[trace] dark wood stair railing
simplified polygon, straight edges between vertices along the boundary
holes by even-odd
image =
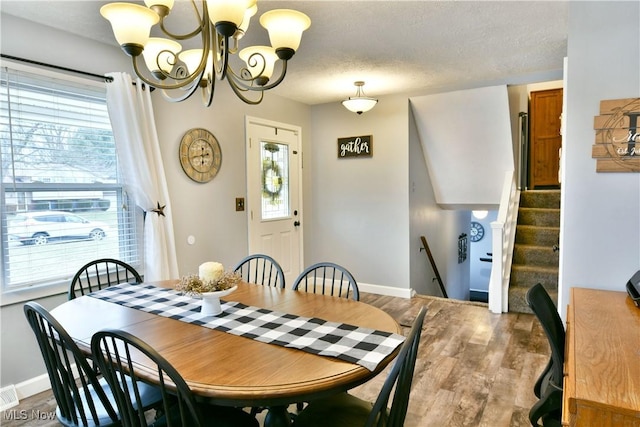
[[[448,298],[448,296],[440,275],[427,242],[425,236],[421,236],[422,246],[423,246],[420,250],[425,250],[430,263],[437,278],[435,278],[438,282],[439,286],[444,298]]]

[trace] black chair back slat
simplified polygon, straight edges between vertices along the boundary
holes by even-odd
[[[427,309],[423,306],[420,310],[402,347],[388,375],[368,417],[365,427],[381,426],[390,427],[402,427],[406,417],[417,356],[423,324]],[[389,411],[387,411],[391,394],[395,390]]]
[[[277,261],[268,255],[262,254],[254,254],[246,257],[237,264],[233,271],[240,273],[244,281],[257,284],[268,286],[283,288],[285,287],[285,280],[283,270]]]
[[[81,267],[72,279],[68,293],[68,299],[70,300],[80,296],[88,294],[116,284],[125,283],[142,283],[143,280],[139,273],[130,265],[120,260],[108,258],[102,258],[90,262]]]
[[[72,339],[64,329],[46,309],[36,302],[28,302],[24,307],[25,316],[36,337],[45,364],[59,412],[65,423],[76,425],[87,425],[91,422],[95,424],[99,423],[96,405],[91,389],[93,389],[101,404],[106,410],[113,423],[117,423],[118,417],[116,412],[109,402],[95,372],[91,367]],[[74,376],[74,365],[79,375],[77,382]]]
[[[138,338],[124,331],[114,330],[103,330],[93,335],[91,344],[92,352],[101,372],[113,391],[122,420],[123,427],[146,426],[146,422],[142,412],[135,409],[142,404],[140,394],[137,385],[140,380],[136,365],[132,362],[131,351],[140,352],[154,363],[156,370],[163,403],[162,404],[165,421],[167,426],[190,426],[197,427],[202,424],[201,416],[194,397],[185,381],[169,362],[146,343]],[[133,383],[127,386],[127,378],[131,378]]]
[[[322,262],[313,265],[305,269],[298,277],[294,283],[293,290],[301,290],[314,293],[340,297],[350,298],[357,301],[359,300],[359,290],[356,281],[351,273],[347,269],[337,264],[330,262]]]

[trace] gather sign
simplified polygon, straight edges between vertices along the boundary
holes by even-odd
[[[366,135],[364,136],[358,136],[342,138],[338,138],[337,142],[338,158],[355,157],[372,157],[373,152],[372,141],[372,135]]]

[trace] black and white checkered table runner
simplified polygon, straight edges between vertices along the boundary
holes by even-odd
[[[401,335],[340,323],[326,321],[318,318],[309,318],[246,305],[238,302],[229,302],[221,301],[223,312],[216,316],[203,316],[200,312],[201,300],[183,294],[175,290],[142,284],[120,284],[90,294],[90,296],[114,303],[162,316],[198,325],[267,343],[298,349],[314,354],[333,357],[360,365],[373,371],[381,361],[396,349],[405,339]]]

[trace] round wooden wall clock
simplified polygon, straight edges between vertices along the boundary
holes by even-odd
[[[213,179],[220,169],[222,157],[220,147],[218,142],[214,135],[205,129],[199,128],[194,128],[185,133],[180,143],[179,150],[180,163],[186,175],[194,181],[201,183],[207,182]]]

